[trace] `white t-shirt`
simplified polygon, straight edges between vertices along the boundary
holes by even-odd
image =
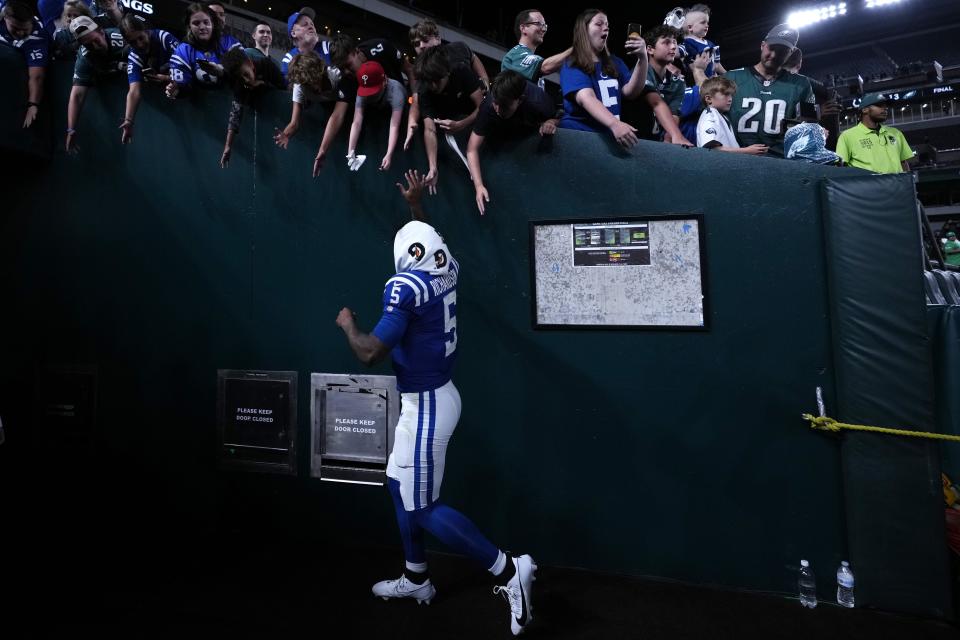
[[[699,117],[697,128],[697,146],[702,147],[711,147],[720,146],[734,148],[740,148],[727,116],[716,109],[711,107],[706,107]]]

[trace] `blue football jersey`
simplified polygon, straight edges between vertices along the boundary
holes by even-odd
[[[240,42],[231,35],[223,35],[217,47],[209,51],[200,51],[187,42],[181,42],[170,58],[171,67],[170,71],[173,81],[182,86],[190,86],[194,80],[203,85],[212,86],[219,84],[219,78],[203,70],[197,63],[204,59],[210,62],[219,63],[222,55],[230,49],[241,46]]]
[[[719,45],[711,41],[701,42],[691,37],[687,37],[678,47],[678,54],[683,60],[688,65],[707,48],[712,49],[712,55],[705,72],[707,78],[714,76],[714,65],[720,62]]]
[[[8,31],[5,20],[0,20],[0,42],[19,50],[24,56],[28,67],[46,67],[48,60],[49,39],[47,34],[38,20],[34,17],[32,32],[24,39],[15,39]]]
[[[151,66],[156,69],[169,62],[172,55],[180,44],[172,34],[164,30],[151,28],[149,48],[147,51],[138,51],[131,47],[128,56],[127,75],[129,84],[143,81],[143,69]]]
[[[315,47],[314,51],[329,67],[332,63],[330,53],[330,40],[320,40]],[[285,79],[288,72],[288,67],[294,56],[299,53],[299,49],[294,47],[281,59],[281,71]]]
[[[570,65],[568,60],[560,70],[560,79],[563,98],[564,113],[559,127],[598,132],[603,132],[608,130],[598,122],[582,107],[576,101],[575,95],[580,89],[591,88],[599,101],[616,117],[620,118],[622,99],[620,92],[623,86],[631,80],[631,72],[619,57],[610,56],[618,73],[618,78],[610,78],[602,72],[601,62],[597,62],[593,73],[588,75],[581,70]]]
[[[692,142],[695,142],[697,133],[697,126],[703,107],[700,96],[699,87],[696,85],[685,90],[679,116],[680,119],[679,126],[683,135]]]
[[[457,302],[456,292],[459,268],[457,261],[451,258],[449,272],[435,276],[423,271],[409,271],[398,273],[387,281],[383,297],[383,315],[371,333],[392,349],[393,366],[397,377],[398,390],[404,393],[426,391],[441,387],[451,379],[456,353],[458,335],[456,318]]]

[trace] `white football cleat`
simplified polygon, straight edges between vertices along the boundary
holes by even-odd
[[[423,584],[417,584],[407,580],[405,576],[402,576],[398,579],[381,581],[375,584],[372,588],[373,594],[386,600],[393,598],[412,598],[416,600],[418,604],[425,603],[429,605],[436,593],[436,590],[428,578]]]
[[[515,569],[515,574],[508,582],[506,586],[495,586],[493,591],[502,595],[509,605],[511,612],[511,630],[514,636],[523,632],[526,626],[532,619],[532,600],[531,596],[532,582],[536,580],[534,574],[537,568],[531,556],[525,554],[512,559]]]

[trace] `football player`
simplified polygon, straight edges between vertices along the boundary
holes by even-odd
[[[799,33],[784,23],[772,28],[761,44],[760,61],[752,67],[739,69],[728,72],[727,77],[738,85],[729,114],[736,135],[742,147],[758,144],[768,145],[768,155],[783,157],[784,120],[809,116],[808,109],[815,112],[815,99],[810,83],[806,77],[788,72],[782,66],[798,43]]]
[[[373,586],[373,595],[384,598],[409,598],[429,604],[436,592],[428,574],[423,532],[428,532],[456,551],[477,561],[495,576],[494,592],[502,595],[509,604],[512,634],[520,634],[531,620],[531,589],[537,567],[529,555],[514,557],[493,545],[468,518],[439,500],[447,446],[457,424],[461,408],[460,394],[450,378],[458,346],[457,313],[457,287],[460,267],[435,229],[424,221],[421,198],[425,181],[416,170],[406,172],[407,186],[396,184],[409,204],[414,219],[399,230],[394,240],[395,275],[388,279],[384,290],[382,318],[369,334],[359,331],[352,310],[343,307],[336,319],[356,357],[365,364],[373,364],[391,354],[401,397],[401,411],[386,472],[402,539],[406,564],[399,579],[380,581]]]

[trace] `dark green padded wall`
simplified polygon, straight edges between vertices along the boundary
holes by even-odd
[[[443,498],[468,512],[500,544],[554,564],[793,593],[799,558],[809,558],[818,571],[822,598],[831,598],[832,572],[847,552],[838,442],[808,430],[798,416],[815,408],[815,388],[822,385],[831,403],[834,385],[818,182],[843,171],[645,143],[625,155],[602,137],[563,130],[546,148],[536,138],[503,145],[483,157],[492,199],[487,216],[478,217],[466,171],[442,152],[440,191],[425,206],[462,265],[459,305],[460,357],[455,380],[463,395],[464,413],[449,455]],[[288,151],[275,149],[270,135],[289,115],[286,95],[273,95],[257,118],[249,112],[229,170],[217,167],[229,100],[222,94],[171,103],[149,91],[137,121],[134,145],[121,148],[116,126],[122,116],[123,87],[111,86],[90,94],[80,128],[81,155],[66,158],[58,148],[50,165],[20,170],[0,227],[0,296],[17,312],[2,314],[3,399],[13,415],[26,417],[32,367],[53,363],[96,363],[100,370],[98,458],[116,474],[97,500],[109,506],[123,501],[125,517],[148,523],[158,508],[189,530],[210,531],[243,491],[246,524],[269,520],[276,529],[307,538],[339,531],[352,539],[394,543],[394,527],[386,491],[255,475],[225,477],[215,470],[215,381],[217,368],[294,369],[301,373],[300,428],[307,430],[309,373],[360,370],[333,321],[341,306],[351,305],[369,329],[378,317],[382,283],[391,275],[392,233],[408,216],[393,185],[405,166],[425,167],[421,142],[385,175],[376,171],[384,130],[368,130],[360,148],[370,156],[360,173],[345,170],[345,131],[320,179],[309,176],[324,117],[315,108]],[[709,332],[531,331],[528,220],[699,211],[705,215],[711,318]],[[60,105],[54,130],[62,132],[68,70],[59,68],[51,98]]]

